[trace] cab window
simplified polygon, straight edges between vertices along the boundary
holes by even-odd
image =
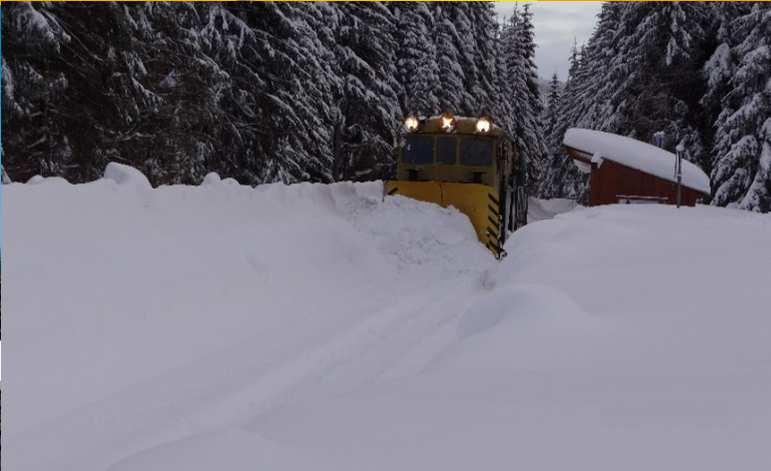
[[[437,163],[454,165],[457,161],[457,138],[454,136],[442,136],[437,138]]]
[[[494,141],[490,139],[474,138],[466,138],[461,141],[460,159],[462,165],[471,166],[487,166],[492,164],[493,145]]]
[[[421,165],[433,163],[433,136],[426,136],[414,135],[407,137],[403,155],[403,161],[404,163]]]

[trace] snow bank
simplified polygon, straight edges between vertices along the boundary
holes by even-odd
[[[204,178],[202,185],[214,185],[218,184],[222,182],[222,180],[219,175],[215,172],[209,172]]]
[[[621,164],[650,174],[669,181],[676,181],[674,171],[676,159],[675,155],[658,147],[624,136],[592,130],[576,128],[569,128],[563,140],[564,145],[596,157],[608,159]],[[709,178],[697,165],[683,159],[682,166],[682,184],[705,194],[710,194],[710,183]]]
[[[106,167],[104,173],[104,178],[113,181],[119,185],[141,189],[149,189],[151,186],[147,177],[138,170],[130,166],[114,162],[110,162]]]
[[[479,244],[467,219],[454,211],[400,197],[381,199],[381,184],[266,185],[254,189],[237,185],[165,186],[143,192],[117,191],[112,181],[102,180],[84,185],[12,184],[4,188],[5,217],[4,308],[14,314],[5,319],[3,467],[16,470],[76,469],[86,471],[253,469],[289,470],[496,469],[508,468],[617,470],[684,469],[765,469],[771,465],[766,442],[771,430],[771,326],[767,260],[771,259],[771,217],[724,209],[620,205],[576,209],[524,227],[507,242],[508,259],[499,264]],[[549,210],[567,209],[559,202],[541,202]]]
[[[151,187],[137,170],[112,163],[101,180],[86,184],[11,184],[4,187],[5,234],[3,308],[15,315],[5,318],[3,400],[12,406],[4,409],[4,465],[11,469],[47,469],[65,467],[102,470],[133,448],[152,445],[154,438],[181,425],[203,411],[258,383],[266,402],[280,399],[295,382],[318,375],[319,362],[333,364],[346,350],[323,349],[334,338],[357,324],[385,318],[384,310],[403,294],[430,288],[441,278],[461,286],[494,260],[479,243],[466,217],[455,211],[395,196],[383,202],[381,184],[267,185],[254,188],[232,184]],[[329,358],[299,361],[304,352],[316,349]],[[288,373],[279,373],[280,365],[299,359]],[[142,188],[141,192],[115,191],[116,186]],[[45,438],[51,432],[61,436],[54,443]]]

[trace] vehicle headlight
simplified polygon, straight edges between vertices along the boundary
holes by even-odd
[[[409,115],[405,120],[405,124],[404,122],[405,127],[408,132],[413,132],[417,130],[419,126],[419,121],[415,116]]]
[[[453,115],[449,112],[445,112],[440,118],[441,129],[446,132],[451,132],[455,126],[455,119]]]
[[[491,128],[492,124],[490,117],[480,117],[476,123],[476,131],[479,133],[485,134],[489,132]]]

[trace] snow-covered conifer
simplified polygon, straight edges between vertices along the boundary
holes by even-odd
[[[475,42],[475,57],[477,76],[472,92],[476,95],[477,109],[471,110],[473,115],[490,114],[494,111],[496,102],[500,99],[497,95],[496,64],[498,26],[494,3],[487,1],[469,2],[469,15],[472,20],[473,31]]]
[[[509,133],[515,140],[518,150],[528,162],[528,170],[531,186],[531,191],[535,191],[543,176],[546,152],[541,119],[543,105],[538,84],[537,69],[534,61],[535,49],[532,15],[527,4],[522,11],[515,10],[503,32],[504,59],[506,66],[506,79],[509,84],[503,98],[510,101],[510,108],[514,113],[509,119]]]
[[[396,23],[395,36],[397,42],[396,61],[396,72],[400,87],[399,91],[402,116],[412,113],[429,116],[439,112],[438,100],[436,93],[439,77],[437,61],[436,44],[433,37],[434,25],[434,19],[433,12],[425,2],[390,3]]]
[[[4,166],[13,179],[25,181],[36,174],[51,175],[60,175],[71,165],[72,151],[62,126],[62,121],[51,109],[64,101],[68,81],[57,65],[57,57],[61,51],[71,40],[70,35],[66,33],[49,5],[23,2],[4,5],[2,9],[2,40],[3,44],[2,77],[3,86],[2,139]]]
[[[714,152],[716,160],[712,171],[713,205],[736,205],[742,208],[764,212],[771,211],[771,8],[757,3],[750,11],[731,22],[730,51],[727,44],[719,46],[706,68],[713,85],[716,77],[728,78],[728,90],[722,100],[722,110],[717,119]]]
[[[612,92],[599,120],[607,130],[649,142],[655,132],[664,131],[668,137],[664,147],[673,150],[680,142],[686,146],[686,159],[705,165],[709,160],[704,151],[702,134],[705,124],[699,121],[699,101],[704,85],[700,69],[701,52],[706,38],[705,26],[708,22],[706,5],[697,3],[670,3],[659,5],[644,3],[621,4],[617,47],[609,63],[606,85]]]
[[[547,148],[550,150],[555,147],[555,141],[560,139],[554,135],[558,124],[561,94],[561,85],[556,71],[549,82],[549,85],[544,117],[544,134],[547,141]]]
[[[434,7],[435,15],[435,33],[437,60],[439,75],[439,81],[437,89],[437,96],[440,110],[460,114],[465,114],[464,104],[472,100],[466,98],[465,81],[465,72],[461,65],[461,53],[456,46],[460,41],[454,21],[453,13],[456,6],[448,2],[439,3]]]
[[[334,179],[362,179],[382,177],[388,174],[393,167],[392,151],[400,125],[401,113],[398,98],[399,83],[396,79],[396,42],[394,38],[395,22],[390,10],[383,3],[353,3],[337,3],[340,12],[339,23],[336,36],[336,51],[342,89],[339,99],[339,113],[333,129]]]

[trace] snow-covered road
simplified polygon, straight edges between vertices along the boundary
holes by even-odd
[[[150,188],[139,174],[114,166],[106,179],[77,187],[56,179],[5,187],[3,441],[2,467],[15,470],[77,469],[87,471],[185,470],[414,469],[767,469],[771,464],[765,441],[771,433],[771,295],[769,288],[771,217],[723,209],[618,206],[580,209],[526,226],[507,243],[509,257],[499,265],[477,241],[468,220],[457,212],[395,196],[382,201],[380,184],[269,185],[253,189],[210,177],[203,186]]]

